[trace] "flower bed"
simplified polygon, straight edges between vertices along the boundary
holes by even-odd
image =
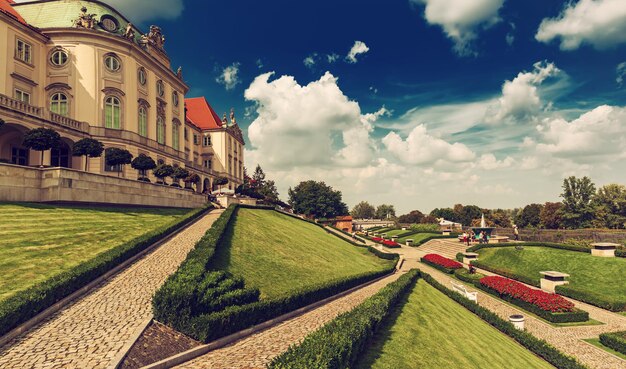
[[[400,248],[401,246],[397,242],[389,240],[386,240],[382,242],[383,245],[389,248]]]
[[[463,268],[462,264],[456,261],[449,259],[437,254],[428,254],[421,258],[421,261],[433,267],[446,273],[451,274],[457,269]]]
[[[513,280],[498,276],[490,276],[480,279],[476,286],[503,299],[523,308],[549,321],[557,323],[585,321],[589,319],[588,313],[584,311],[576,309],[573,303],[556,294],[543,292],[545,291],[533,289]]]
[[[383,241],[384,241],[384,239],[379,237],[372,237],[371,239],[373,242],[380,243]]]

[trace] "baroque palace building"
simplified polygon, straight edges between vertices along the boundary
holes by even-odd
[[[189,88],[184,82],[180,68],[174,73],[164,47],[165,39],[159,27],[153,26],[144,34],[111,6],[94,0],[42,0],[15,4],[12,0],[0,0],[0,118],[6,122],[0,129],[0,161],[16,165],[35,167],[39,166],[68,168],[79,171],[85,168],[85,157],[71,157],[72,144],[85,137],[97,139],[106,146],[127,149],[135,156],[146,154],[157,162],[184,167],[201,178],[196,188],[204,193],[214,188],[213,182],[216,177],[228,177],[228,188],[234,189],[243,182],[243,154],[244,140],[233,113],[220,119],[204,97],[184,99]],[[61,147],[45,152],[42,164],[39,153],[22,147],[23,136],[28,130],[41,127],[52,128],[60,134],[63,142]],[[100,158],[89,158],[88,172],[101,175],[118,176],[117,169],[105,165],[104,155]],[[126,165],[121,174],[126,179],[137,179],[137,171]]]

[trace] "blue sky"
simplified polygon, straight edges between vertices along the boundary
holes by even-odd
[[[626,147],[626,80],[626,67],[626,7],[624,0],[528,1],[496,0],[354,0],[305,2],[236,0],[224,1],[170,0],[161,2],[109,0],[111,4],[145,27],[153,23],[161,25],[167,37],[166,47],[174,68],[181,64],[192,96],[205,95],[220,115],[233,107],[248,138],[246,161],[250,170],[258,161],[277,182],[282,193],[302,179],[324,180],[342,191],[350,206],[361,200],[393,203],[402,213],[415,208],[425,211],[459,202],[488,207],[512,207],[534,202],[557,201],[562,178],[567,175],[589,175],[599,184],[626,182],[624,155]]]

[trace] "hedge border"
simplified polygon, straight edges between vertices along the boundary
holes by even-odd
[[[626,355],[626,331],[621,331],[623,332],[604,333],[599,336],[600,342],[604,345],[622,354]]]
[[[478,282],[478,280],[485,276],[482,274],[477,272],[473,274],[469,274],[468,270],[464,268],[461,268],[454,271],[454,274],[456,278],[464,282],[469,283],[473,285]]]
[[[472,301],[460,294],[444,286],[438,282],[430,275],[422,272],[422,278],[428,283],[467,309],[492,326],[513,339],[533,353],[542,358],[559,369],[588,369],[588,367],[580,363],[574,358],[563,353],[545,341],[534,336],[528,332],[519,330],[513,326],[513,324],[503,319],[496,314]]]
[[[344,368],[352,366],[367,347],[369,342],[374,335],[388,320],[394,311],[393,307],[412,291],[415,284],[420,277],[420,271],[413,269],[385,287],[378,292],[350,311],[342,314],[306,337],[300,344],[290,347],[287,351],[275,358],[266,368],[271,369],[277,369]]]
[[[432,240],[439,239],[452,239],[458,237],[456,234],[452,234],[449,236],[440,235],[428,237],[416,243],[414,243],[410,246],[413,247],[418,247]]]
[[[589,313],[585,311],[575,308],[573,312],[561,313],[555,313],[543,310],[535,305],[513,297],[511,296],[501,294],[497,291],[478,282],[478,283],[473,284],[478,288],[505,301],[517,306],[542,318],[550,322],[555,323],[585,322],[589,320]]]
[[[459,269],[461,268],[447,268],[438,264],[433,263],[427,260],[422,257],[420,260],[421,262],[447,274],[454,274],[455,270]]]
[[[520,243],[508,243],[480,244],[470,247],[466,252],[476,252],[479,250],[486,248],[492,248],[513,247],[518,246],[539,247],[543,247],[559,249],[570,251],[586,253],[591,253],[591,249],[586,247],[570,245],[556,243],[540,242],[524,242]]]
[[[277,210],[270,206],[260,206],[233,204],[214,222],[212,226],[198,242],[176,272],[170,276],[153,297],[153,310],[155,319],[164,323],[187,335],[205,343],[228,335],[331,296],[372,280],[394,272],[396,267],[394,263],[383,269],[337,280],[329,281],[325,284],[301,290],[289,295],[269,300],[264,300],[240,306],[230,306],[223,310],[218,312],[196,316],[191,316],[187,319],[178,319],[176,311],[159,310],[160,294],[170,290],[194,288],[194,283],[199,283],[206,272],[216,251],[221,245],[223,236],[230,228],[240,208],[256,209],[272,211],[288,215],[315,225],[323,229],[327,232],[355,246],[366,248],[377,257],[387,260],[393,260],[400,258],[398,254],[383,253],[374,248],[349,240],[327,229],[323,225]],[[180,277],[180,288],[173,288],[169,285],[176,283]]]
[[[66,271],[56,275],[25,290],[19,292],[0,303],[0,335],[4,335],[21,324],[27,321],[64,298],[79,290],[84,286],[110,271],[118,265],[138,254],[148,248],[156,242],[177,232],[214,208],[210,206],[193,210],[178,219],[104,252]]]

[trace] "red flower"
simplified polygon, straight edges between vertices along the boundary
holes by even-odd
[[[423,257],[423,259],[431,263],[442,266],[448,269],[458,269],[462,268],[462,264],[458,262],[444,257],[437,254],[428,254]]]
[[[390,247],[398,247],[400,246],[397,242],[389,240],[385,240],[381,243],[384,245]]]
[[[540,290],[533,289],[513,280],[498,276],[489,276],[481,279],[479,283],[496,291],[500,294],[508,296],[527,302],[534,305],[545,311],[556,312],[572,312],[574,309],[574,304],[561,296],[552,293],[548,293]]]

